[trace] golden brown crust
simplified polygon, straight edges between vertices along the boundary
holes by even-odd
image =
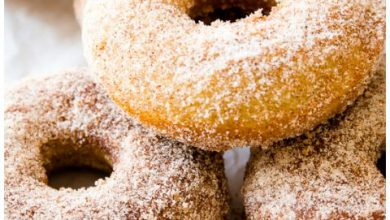
[[[87,2],[83,22],[83,40],[87,59],[99,76],[109,94],[122,108],[145,124],[153,127],[161,133],[168,136],[204,149],[219,151],[242,145],[264,146],[281,139],[298,135],[314,127],[345,109],[363,91],[383,50],[385,27],[384,7],[380,0],[281,0],[266,18],[258,11],[245,18],[232,23],[217,21],[208,26],[195,22],[187,15],[198,1],[155,0],[151,1],[129,0],[97,0]]]
[[[8,94],[5,107],[5,215],[10,219],[170,219],[220,219],[227,214],[227,193],[223,170],[223,162],[220,154],[201,151],[159,136],[130,119],[126,113],[115,105],[106,95],[92,77],[81,71],[72,71],[39,79],[28,79]],[[98,180],[95,187],[76,189],[63,188],[56,190],[47,185],[47,172],[65,164],[70,165],[86,165],[108,170],[107,163],[113,170],[110,177]],[[92,154],[96,160],[90,160]],[[74,155],[68,156],[73,151]]]
[[[383,64],[362,97],[344,113],[330,120],[328,124],[319,127],[313,131],[295,139],[286,140],[276,144],[270,150],[254,150],[247,170],[243,188],[244,205],[248,219],[336,219],[385,219],[385,179],[376,166],[376,162],[385,149],[385,68]]]

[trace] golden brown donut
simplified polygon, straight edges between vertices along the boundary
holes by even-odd
[[[376,166],[376,162],[385,151],[385,73],[383,65],[364,94],[355,104],[344,113],[330,120],[328,124],[319,127],[315,130],[295,139],[287,140],[274,145],[272,149],[252,151],[251,159],[247,169],[242,193],[244,198],[245,211],[248,219],[385,219],[385,179]]]
[[[126,113],[115,105],[107,96],[93,78],[83,71],[70,71],[64,73],[38,79],[27,80],[8,94],[5,107],[5,143],[4,147],[5,165],[5,214],[8,219],[185,219],[221,219],[227,214],[227,192],[221,155],[202,151],[159,136],[131,120]],[[66,188],[54,189],[47,185],[47,173],[65,166],[87,166],[103,170],[112,170],[110,177],[96,181],[94,187],[75,189]]]
[[[264,146],[281,139],[298,135],[312,128],[345,109],[363,90],[384,48],[385,18],[384,4],[379,0],[282,0],[274,4],[268,16],[263,16],[260,9],[246,17],[233,23],[217,21],[208,26],[200,22],[196,23],[189,15],[206,12],[221,4],[235,4],[240,1],[240,7],[258,7],[266,1],[249,1],[141,0],[96,0],[86,2],[83,20],[83,38],[85,55],[89,63],[98,74],[108,93],[122,108],[145,124],[153,127],[160,133],[204,149],[219,151],[242,145]]]

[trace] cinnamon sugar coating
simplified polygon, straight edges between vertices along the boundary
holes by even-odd
[[[264,150],[253,150],[242,190],[245,208],[248,219],[385,219],[385,179],[376,166],[377,161],[385,149],[385,73],[383,65],[364,94],[356,103],[342,114],[329,121],[326,125],[320,126],[313,131],[295,139],[286,140],[274,145],[272,149]]]
[[[385,19],[384,3],[380,0],[282,0],[277,2],[248,0],[239,1],[153,0],[96,0],[87,2],[83,11],[83,39],[85,56],[114,101],[132,116],[164,135],[209,150],[222,151],[233,147],[246,145],[267,147],[273,142],[305,132],[342,111],[361,94],[370,78],[384,47]],[[190,15],[206,13],[223,2],[249,8],[274,6],[268,16],[263,16],[262,11],[258,10],[248,16],[233,23],[216,21],[208,25],[191,20]]]
[[[8,94],[5,107],[5,170],[5,215],[10,219],[181,219],[185,218],[196,219],[220,219],[227,214],[227,191],[223,171],[223,162],[220,154],[202,151],[159,136],[130,119],[127,114],[113,103],[91,76],[81,71],[71,71],[43,78],[26,80]],[[89,166],[101,169],[113,169],[110,177],[96,181],[94,187],[75,189],[66,188],[54,189],[47,185],[48,178],[46,173],[60,167],[74,165]]]

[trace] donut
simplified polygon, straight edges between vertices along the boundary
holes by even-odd
[[[259,146],[266,148],[276,141],[298,135],[311,129],[342,111],[362,93],[372,75],[384,48],[385,18],[384,4],[379,0],[304,0],[258,1],[252,0],[236,1],[156,0],[150,1],[128,0],[98,0],[86,2],[83,12],[82,33],[85,57],[112,99],[134,118],[151,127],[158,133],[203,149],[219,151],[242,146]],[[266,5],[272,5],[268,16],[264,15],[261,8],[246,17],[233,22],[216,20],[209,25],[192,20],[190,16],[202,15],[217,6],[226,7],[230,5],[249,9]]]
[[[73,70],[43,78],[26,80],[8,93],[5,108],[5,143],[4,148],[5,164],[5,214],[8,219],[184,219],[221,219],[227,214],[227,190],[223,170],[223,162],[220,153],[205,152],[169,139],[159,136],[130,119],[126,113],[112,102],[90,74],[83,70]],[[48,173],[67,166],[90,167],[106,171],[113,170],[109,177],[97,180],[92,187],[75,189],[67,188],[56,189],[47,185]]]
[[[385,93],[386,87],[384,66],[382,66],[365,92],[352,107],[348,108],[346,112],[333,118],[325,125],[320,126],[313,131],[295,139],[285,140],[266,150],[253,150],[249,164],[247,168],[242,192],[244,200],[245,210],[248,219],[385,219],[385,178],[376,165],[378,160],[385,152]]]

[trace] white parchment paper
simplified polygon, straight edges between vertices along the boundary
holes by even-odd
[[[54,73],[61,70],[70,68],[87,66],[82,54],[82,47],[80,33],[80,29],[74,17],[72,0],[5,0],[5,7],[5,85],[10,86],[16,83],[22,78],[28,76]],[[229,150],[224,154],[225,168],[225,172],[229,182],[229,188],[232,199],[232,208],[235,214],[232,218],[236,218],[241,215],[242,209],[242,205],[240,197],[240,189],[242,184],[245,168],[250,152],[248,148]]]

